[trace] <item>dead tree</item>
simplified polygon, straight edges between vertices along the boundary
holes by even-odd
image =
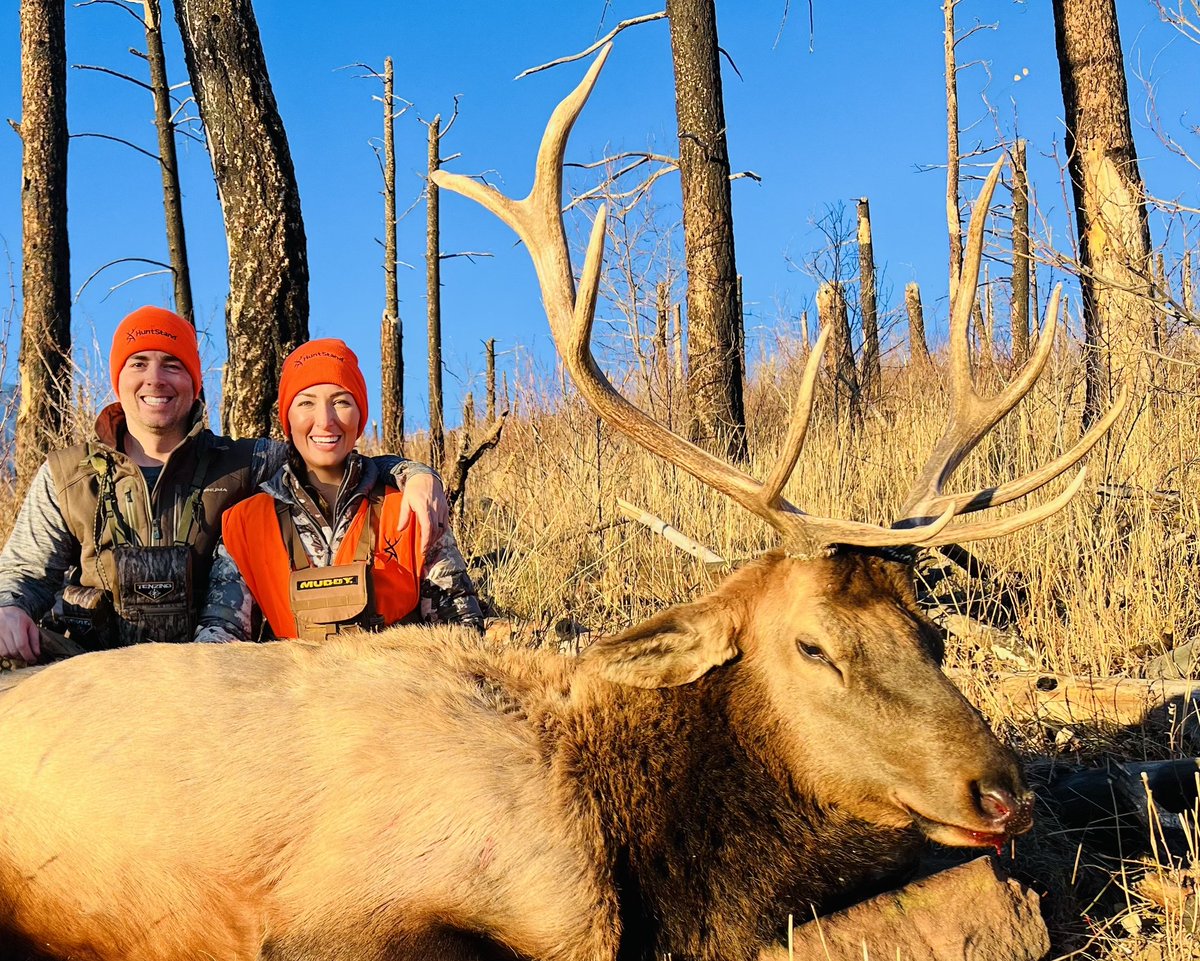
[[[454,519],[461,518],[465,505],[465,495],[470,470],[486,452],[496,447],[500,440],[504,424],[509,412],[507,407],[493,418],[495,400],[494,361],[494,340],[488,340],[487,345],[488,375],[488,409],[487,422],[481,436],[476,441],[474,402],[469,392],[464,399],[463,426],[459,434],[457,449],[454,459],[447,466],[446,484],[447,500]]]
[[[880,347],[878,317],[876,277],[868,197],[862,197],[857,202],[857,242],[859,258],[859,285],[863,338],[861,389],[866,401],[877,400],[881,390]]]
[[[687,286],[688,344],[688,393],[692,408],[691,438],[741,461],[747,457],[747,446],[742,371],[737,342],[737,294],[729,163],[722,94],[714,0],[667,0],[675,81]]]
[[[905,290],[905,298],[909,327],[910,355],[914,364],[922,368],[928,367],[931,363],[926,337],[923,315],[923,309],[919,285],[914,281],[907,284]]]
[[[1012,359],[1015,365],[1023,364],[1028,355],[1030,331],[1029,323],[1030,285],[1030,273],[1033,268],[1030,252],[1029,215],[1030,211],[1026,159],[1026,145],[1024,140],[1018,140],[1015,146],[1013,161],[1013,205],[1012,242],[1013,251],[1012,284],[1012,302],[1010,312]]]
[[[496,413],[495,350],[495,338],[490,338],[485,342],[486,358],[485,378],[486,392],[486,419],[489,424],[495,419]]]
[[[439,190],[431,175],[440,168],[441,117],[439,113],[429,124],[428,140],[427,221],[427,319],[430,435],[430,460],[435,469],[441,469],[445,456],[441,338]]]
[[[672,403],[670,349],[671,303],[669,282],[661,281],[656,285],[654,354],[652,383],[656,386],[664,410],[670,419]]]
[[[289,147],[273,94],[251,0],[177,0],[176,9],[188,71],[206,134],[224,219],[229,255],[230,292],[225,310],[229,362],[223,388],[222,422],[225,432],[235,437],[265,435],[278,430],[274,409],[281,364],[290,351],[308,338],[309,309],[307,249],[298,191]]]
[[[158,0],[136,0],[143,8],[141,16],[130,6],[110,0],[86,0],[81,6],[108,2],[137,20],[145,33],[146,53],[130,47],[129,52],[147,62],[150,78],[149,83],[112,69],[84,64],[74,65],[77,70],[93,70],[127,81],[149,92],[153,100],[158,146],[157,154],[121,138],[95,133],[75,133],[74,137],[97,137],[121,143],[158,162],[162,182],[165,231],[168,253],[168,263],[142,258],[125,258],[111,262],[93,273],[84,284],[84,288],[101,271],[114,264],[132,260],[156,265],[173,275],[175,311],[194,323],[189,261],[183,215],[176,140],[181,127],[194,117],[179,118],[187,99],[177,104],[168,79],[163,45],[161,5]]]
[[[831,330],[833,339],[829,359],[834,387],[834,408],[839,415],[844,406],[849,414],[849,422],[853,428],[861,420],[860,399],[860,387],[854,357],[854,349],[843,286],[838,282],[825,282],[818,288],[817,305],[821,328]]]
[[[1134,378],[1142,349],[1148,344],[1153,309],[1149,271],[1150,240],[1144,190],[1132,135],[1122,51],[1114,0],[1056,0],[1052,3],[1065,111],[1067,156],[1076,212],[1086,353],[1085,424],[1093,423],[1107,405],[1114,379]]]
[[[20,15],[22,87],[22,118],[18,129],[22,139],[23,309],[19,366],[21,398],[16,427],[17,479],[23,490],[49,450],[59,445],[71,394],[71,301],[67,220],[67,174],[68,146],[64,4],[50,0],[21,0]]]
[[[405,413],[403,389],[404,368],[403,355],[403,332],[399,312],[397,269],[397,229],[394,124],[397,113],[395,109],[393,59],[387,57],[384,69],[384,161],[383,168],[385,211],[385,307],[381,325],[381,389],[384,450],[398,454],[403,454],[405,431]]]
[[[955,23],[955,8],[959,0],[943,0],[944,28],[945,89],[947,116],[947,152],[946,207],[949,242],[949,292],[951,300],[955,298],[959,276],[961,272],[963,251],[961,215],[959,200],[959,168],[960,164]]]
[[[148,62],[155,108],[155,121],[158,138],[167,244],[174,281],[174,300],[176,312],[194,324],[192,293],[181,197],[181,193],[175,137],[177,129],[163,47],[161,6],[159,0],[142,0]]]

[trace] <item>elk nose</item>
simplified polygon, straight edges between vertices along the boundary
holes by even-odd
[[[1010,834],[1019,834],[1029,829],[1032,825],[1033,794],[1025,790],[1019,798],[1006,788],[991,784],[976,783],[975,790],[977,804],[981,813],[997,827]]]

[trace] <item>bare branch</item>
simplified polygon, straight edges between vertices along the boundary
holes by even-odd
[[[74,64],[72,68],[80,70],[90,70],[110,75],[126,81],[141,87],[146,90],[152,92],[152,88],[149,84],[128,75],[105,67],[86,64]]]
[[[160,164],[162,163],[161,157],[142,148],[131,142],[115,136],[100,133],[88,132],[70,134],[70,138],[97,138],[116,142],[125,145],[146,156]]]
[[[439,141],[447,135],[454,124],[459,114],[459,108],[462,94],[454,94],[453,99],[454,105],[450,119],[440,131],[438,136]],[[445,162],[450,158],[446,158],[441,162]]]
[[[625,29],[645,23],[665,19],[667,15],[666,10],[620,22],[614,29],[581,52],[530,68],[517,75],[514,79],[519,80],[529,75],[560,65],[582,59],[593,53],[614,38]]]
[[[495,255],[491,252],[471,251],[464,251],[460,252],[444,252],[439,254],[439,260],[446,260],[458,257],[463,257],[474,262],[474,258],[479,257],[492,257]]]
[[[723,56],[737,75],[739,79],[745,81],[728,51],[723,47],[718,46],[718,51],[721,56]]]
[[[84,290],[99,274],[111,267],[124,263],[142,263],[152,265],[163,269],[143,273],[127,279],[109,290],[109,294],[130,281],[164,273],[173,273],[173,269],[170,265],[155,260],[143,258],[121,258],[109,262],[96,269],[84,282],[75,293],[73,302],[77,303]]]
[[[129,6],[117,0],[84,0],[84,2],[79,2],[73,5],[77,8],[83,8],[94,5],[103,4],[111,5],[117,7],[136,19],[140,27],[144,27],[144,21],[142,16],[136,12]]]
[[[987,23],[977,22],[974,26],[956,36],[955,45],[962,43],[978,32],[985,30],[998,30],[999,23]]]

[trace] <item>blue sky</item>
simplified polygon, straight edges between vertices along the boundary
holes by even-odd
[[[581,49],[619,22],[660,8],[631,0],[537,0],[385,3],[258,0],[256,11],[273,85],[295,162],[308,239],[313,336],[342,336],[359,352],[369,382],[378,381],[378,322],[383,302],[380,175],[372,146],[381,133],[380,86],[349,64],[396,62],[396,94],[415,104],[397,123],[399,205],[403,210],[420,195],[426,153],[424,119],[450,115],[457,94],[461,113],[442,150],[462,154],[447,169],[490,172],[507,192],[523,195],[531,179],[533,156],[549,111],[581,76],[582,64],[567,65],[514,82],[523,69]],[[773,338],[813,297],[816,281],[793,268],[824,242],[812,225],[830,206],[869,196],[885,306],[901,305],[904,283],[920,281],[931,326],[944,322],[946,275],[944,172],[918,169],[945,161],[942,13],[937,1],[847,4],[815,0],[811,51],[807,4],[777,0],[717,0],[720,37],[742,77],[724,65],[725,102],[732,165],[763,177],[734,183],[735,230],[752,350],[768,351]],[[991,23],[960,47],[960,61],[978,60],[960,78],[960,109],[966,145],[996,140],[984,96],[1007,134],[1018,124],[1029,143],[1032,186],[1061,247],[1067,248],[1064,190],[1052,152],[1062,156],[1062,105],[1049,3],[1006,0],[962,0],[958,27]],[[443,264],[443,316],[448,407],[455,412],[462,390],[480,387],[484,338],[496,337],[502,370],[532,362],[544,374],[551,351],[531,268],[507,229],[459,197],[442,195],[443,251],[485,250],[495,257]],[[69,165],[72,286],[77,289],[100,265],[123,256],[165,260],[159,175],[153,162],[121,145],[94,138],[73,139]],[[568,160],[591,161],[617,149],[676,152],[668,26],[658,21],[623,33],[570,142]],[[1143,121],[1140,71],[1156,83],[1163,121],[1178,134],[1200,86],[1200,50],[1160,23],[1150,0],[1123,0],[1119,5],[1142,170],[1151,193],[1196,205],[1197,172],[1169,156]],[[222,330],[228,268],[221,219],[208,158],[197,143],[180,142],[195,303],[213,389],[224,353]],[[93,71],[70,70],[68,97],[70,131],[107,133],[156,149],[148,94]],[[426,418],[424,207],[419,205],[400,226],[401,292],[410,427]],[[67,6],[68,60],[145,76],[145,63],[126,52],[145,43],[137,22],[111,5]],[[108,290],[143,267],[123,264],[106,270],[80,295],[72,318],[79,347],[106,346],[119,317],[142,303],[170,303],[167,277],[151,277]],[[20,296],[20,142],[5,126],[0,140],[0,233]],[[0,28],[0,113],[20,117],[18,4],[10,2]],[[166,31],[172,83],[186,79],[174,23],[168,10]],[[667,221],[677,216],[676,179],[668,176],[654,195]]]

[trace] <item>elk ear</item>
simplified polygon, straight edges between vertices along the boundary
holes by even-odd
[[[599,640],[580,654],[585,668],[612,682],[644,688],[672,687],[693,682],[711,669],[737,656],[735,620],[729,608],[708,599],[670,608],[615,636]]]

